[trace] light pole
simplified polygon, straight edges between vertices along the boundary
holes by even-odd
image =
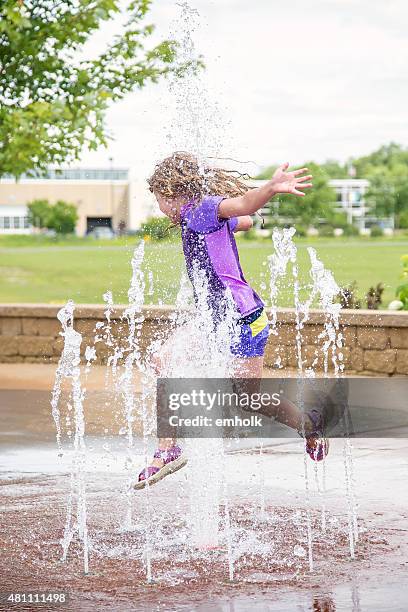
[[[114,204],[114,194],[113,173],[113,157],[109,157],[110,167],[110,208],[112,220],[113,222],[113,218],[114,210],[113,212]]]

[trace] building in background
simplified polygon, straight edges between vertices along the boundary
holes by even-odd
[[[117,232],[136,231],[147,218],[162,215],[153,196],[149,191],[145,180],[139,177],[133,177],[127,168],[73,168],[57,170],[50,169],[44,177],[38,178],[21,177],[17,182],[12,177],[0,179],[0,234],[19,233],[33,233],[37,229],[29,225],[27,205],[35,199],[46,199],[52,204],[59,200],[63,200],[76,206],[79,218],[76,229],[77,235],[84,236],[97,227],[108,227]],[[393,228],[393,218],[379,219],[371,214],[365,200],[365,195],[369,187],[369,181],[364,179],[347,178],[345,179],[333,179],[328,182],[336,193],[336,201],[332,203],[337,212],[345,212],[349,223],[354,225],[363,232],[372,225],[377,224],[384,228]],[[252,185],[263,185],[266,181],[251,181]],[[262,212],[264,216],[268,215],[270,208],[266,207]]]
[[[158,214],[154,198],[147,188],[147,182],[130,178],[128,168],[110,168],[73,168],[57,170],[51,169],[42,178],[33,178],[22,176],[17,182],[13,177],[0,179],[0,234],[17,233],[33,233],[37,229],[29,225],[27,204],[37,199],[46,199],[52,204],[60,199],[76,206],[79,218],[76,229],[77,235],[84,236],[96,227],[108,227],[116,231],[136,231],[147,217]]]
[[[331,179],[329,183],[336,193],[336,202],[334,204],[336,211],[346,213],[348,223],[355,225],[361,230],[365,229],[365,224],[367,209],[365,198],[365,194],[369,187],[369,181],[364,179],[346,178],[348,179]]]
[[[365,196],[369,188],[370,184],[368,180],[364,179],[346,178],[348,179],[333,179],[328,182],[336,193],[336,202],[334,203],[336,211],[346,213],[348,223],[355,225],[362,233],[374,225],[378,225],[384,229],[394,229],[394,221],[392,217],[379,218],[371,213],[366,201]]]

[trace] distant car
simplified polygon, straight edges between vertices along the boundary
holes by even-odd
[[[109,240],[115,238],[115,234],[113,230],[109,227],[108,227],[100,226],[102,227],[97,227],[90,231],[88,235],[88,236],[93,238],[96,239],[102,239]]]

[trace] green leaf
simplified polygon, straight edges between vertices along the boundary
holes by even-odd
[[[0,176],[9,173],[17,177],[52,164],[58,165],[78,159],[84,147],[96,149],[107,144],[109,137],[106,131],[105,116],[108,105],[150,82],[156,82],[170,72],[180,71],[184,68],[177,60],[177,49],[174,42],[165,40],[153,47],[149,46],[154,27],[143,22],[151,6],[150,0],[135,0],[126,7],[118,0],[83,0],[79,2],[42,0],[18,3],[14,0],[4,0],[0,4],[0,53],[2,72],[0,84]],[[110,39],[98,57],[83,57],[87,50],[86,44],[103,25],[113,20],[121,10],[125,25],[121,33]]]

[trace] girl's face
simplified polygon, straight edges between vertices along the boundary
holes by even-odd
[[[159,206],[159,209],[174,222],[178,222],[180,218],[180,210],[184,203],[184,202],[178,199],[173,199],[167,198],[163,196],[156,191],[153,191]]]

